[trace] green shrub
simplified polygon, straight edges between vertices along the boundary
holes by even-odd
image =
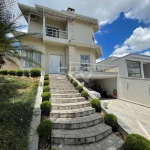
[[[79,86],[77,85],[79,84],[75,81],[73,81],[74,88],[75,87]]]
[[[22,76],[23,74],[23,70],[17,70],[16,72],[17,76]]]
[[[104,117],[105,123],[113,128],[116,128],[117,126],[118,120],[116,116],[112,114],[106,114]]]
[[[44,76],[44,80],[49,80],[49,76]]]
[[[81,96],[86,98],[87,100],[89,95],[88,92],[84,90],[81,92]]]
[[[52,106],[50,101],[43,101],[41,105],[40,104],[41,110],[43,113],[48,115],[51,110]]]
[[[45,74],[44,76],[49,76],[49,74]]]
[[[44,86],[50,85],[49,84],[49,80],[44,80]]]
[[[150,141],[143,137],[143,136],[136,134],[130,134],[126,137],[124,147],[124,150],[150,150]]]
[[[41,96],[42,97],[42,101],[48,100],[49,101],[51,94],[50,92],[43,92]]]
[[[10,75],[16,75],[16,70],[9,70],[8,73]]]
[[[4,69],[0,70],[0,71],[2,75],[7,75],[8,73],[8,71]]]
[[[43,92],[49,92],[50,91],[50,87],[48,86],[43,86]]]
[[[79,90],[80,94],[83,90],[83,87],[79,85],[75,88],[78,90]]]
[[[70,81],[72,84],[74,80],[71,78],[70,77]]]
[[[51,150],[58,150],[55,148],[51,148],[53,149],[48,149]]]
[[[24,75],[24,76],[29,77],[29,70],[25,70],[23,71]]]
[[[51,121],[49,120],[45,120],[43,121],[39,124],[37,128],[37,133],[38,131],[39,136],[47,138],[49,138],[50,135],[53,128],[53,125]]]
[[[95,98],[92,98],[94,99],[91,99],[90,104],[91,102],[92,107],[96,109],[96,112],[101,112],[101,103],[99,99]]]
[[[41,73],[40,69],[36,68],[34,68],[30,70],[31,77],[38,77],[42,74]]]

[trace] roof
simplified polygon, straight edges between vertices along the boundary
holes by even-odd
[[[32,13],[38,16],[39,16],[43,17],[43,13],[44,14],[48,17],[52,19],[64,21],[69,20],[79,20],[92,24],[94,30],[96,33],[99,29],[99,24],[97,19],[89,17],[74,13],[63,10],[61,11],[56,10],[46,7],[35,4],[35,7],[28,6],[23,4],[18,3],[18,5],[22,13],[28,22],[27,18],[30,13]]]

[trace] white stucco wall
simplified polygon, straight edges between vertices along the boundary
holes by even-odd
[[[119,78],[118,78],[119,98],[132,101],[135,102],[147,105],[150,105],[150,80],[146,79],[125,78],[121,77]]]
[[[146,64],[143,64],[143,66],[144,74],[145,78],[150,78],[150,63]]]
[[[74,40],[80,42],[91,44],[93,44],[92,40],[92,36],[93,32],[92,30],[93,30],[91,25],[92,24],[81,21],[75,20],[74,23]]]

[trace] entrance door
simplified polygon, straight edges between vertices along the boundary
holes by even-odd
[[[50,55],[50,73],[52,74],[56,74],[60,73],[60,68],[62,65],[62,56],[56,55]]]

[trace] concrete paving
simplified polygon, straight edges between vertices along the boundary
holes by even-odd
[[[108,109],[106,109],[104,110],[108,113],[112,113],[114,114],[118,117],[118,121],[121,126],[126,132],[130,134],[133,133],[139,134],[150,140],[150,108],[136,104],[121,100],[115,99],[108,99]],[[105,100],[101,100],[103,109],[104,107],[104,101],[107,101]]]

